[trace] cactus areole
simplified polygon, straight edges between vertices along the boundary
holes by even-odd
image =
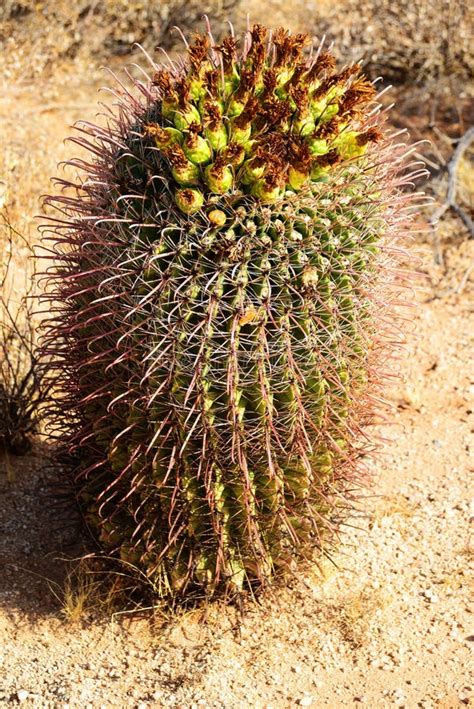
[[[59,211],[50,219],[48,239],[52,241],[49,296],[54,313],[45,341],[45,350],[56,355],[54,371],[55,397],[51,404],[53,431],[77,462],[72,482],[85,519],[100,548],[161,598],[263,587],[302,560],[328,553],[364,474],[363,459],[368,449],[367,426],[377,421],[378,390],[395,337],[387,325],[391,304],[398,295],[393,274],[398,240],[409,228],[405,145],[387,137],[373,87],[356,64],[337,71],[333,56],[301,35],[255,25],[238,41],[232,32],[216,45],[210,32],[194,37],[185,57],[161,67],[148,57],[152,70],[132,76],[115,91],[118,101],[98,127],[82,122],[76,143],[90,151],[90,157],[71,161],[83,173],[76,185],[61,179],[62,196],[47,199]]]

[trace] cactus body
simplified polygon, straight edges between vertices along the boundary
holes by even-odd
[[[378,356],[386,339],[381,326],[382,294],[389,278],[386,245],[402,228],[398,153],[383,137],[372,103],[374,89],[355,65],[336,73],[330,54],[306,55],[307,38],[278,30],[271,39],[260,25],[245,36],[241,51],[231,35],[215,48],[205,36],[197,36],[184,63],[157,69],[150,86],[139,85],[142,99],[125,92],[120,113],[108,128],[88,128],[94,161],[80,165],[91,175],[80,184],[80,196],[51,199],[69,218],[56,224],[56,264],[52,274],[59,311],[45,345],[57,354],[55,414],[61,436],[80,460],[74,484],[88,524],[103,548],[149,581],[159,595],[265,584],[298,559],[328,548],[360,471],[358,462],[366,449],[360,428],[373,420]]]

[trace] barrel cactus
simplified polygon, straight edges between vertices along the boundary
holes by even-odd
[[[387,324],[395,260],[394,240],[407,230],[406,146],[387,138],[374,87],[357,64],[336,71],[334,57],[301,35],[254,25],[239,41],[232,32],[217,46],[210,31],[194,37],[182,58],[160,66],[147,56],[151,69],[129,77],[115,92],[119,104],[98,127],[82,122],[75,142],[90,152],[90,158],[70,161],[82,174],[77,184],[59,179],[64,193],[46,200],[59,211],[49,222],[52,266],[49,272],[52,317],[44,348],[54,356],[52,418],[55,433],[76,462],[72,481],[83,516],[100,549],[162,598],[262,588],[303,560],[329,552],[363,475],[363,460],[369,448],[367,426],[376,420],[382,375],[394,341]]]

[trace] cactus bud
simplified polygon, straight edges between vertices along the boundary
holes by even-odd
[[[233,175],[232,171],[226,162],[224,158],[218,157],[215,162],[207,166],[204,174],[206,184],[212,193],[223,194],[231,189],[233,185]]]
[[[349,160],[360,156],[364,154],[367,148],[367,144],[362,144],[358,142],[358,133],[354,131],[346,131],[345,133],[341,133],[333,142],[334,148],[337,148],[339,154],[343,160]]]
[[[208,217],[209,221],[216,227],[221,227],[225,225],[227,219],[226,215],[223,211],[218,209],[214,209],[209,212]]]
[[[184,153],[189,160],[196,165],[204,164],[210,161],[212,154],[211,148],[207,140],[203,137],[199,135],[200,126],[192,123],[183,142],[183,149]]]
[[[309,172],[306,170],[301,170],[294,167],[290,166],[288,173],[288,180],[290,187],[296,191],[300,190],[309,179]]]
[[[224,124],[221,124],[220,126],[214,129],[208,128],[205,129],[205,136],[209,143],[212,149],[216,152],[223,150],[226,146],[228,142],[228,136]]]
[[[222,120],[222,108],[217,101],[206,100],[203,105],[202,113],[205,127],[205,136],[213,150],[217,152],[221,150],[227,145],[228,139],[226,128]]]
[[[236,167],[240,166],[244,162],[245,158],[245,151],[243,146],[236,143],[232,142],[227,147],[225,151],[225,156],[228,161],[229,165]]]
[[[182,148],[176,144],[165,150],[164,153],[170,162],[172,175],[177,182],[181,185],[192,185],[198,183],[200,176],[199,168],[187,158]]]
[[[181,131],[184,131],[189,128],[189,126],[195,123],[199,124],[201,121],[201,116],[198,109],[194,105],[190,104],[183,110],[178,109],[173,111],[173,121],[176,128]]]
[[[183,134],[175,128],[169,127],[162,128],[161,126],[149,124],[145,126],[146,133],[154,138],[157,147],[164,150],[174,144],[181,144],[183,140]]]
[[[252,186],[252,194],[260,199],[264,202],[274,202],[279,198],[282,192],[282,182],[272,175],[266,177],[255,181]]]
[[[230,131],[232,141],[246,147],[249,143],[252,131],[252,122],[258,108],[258,100],[254,97],[250,97],[246,100],[243,111],[231,121],[231,126]]]
[[[180,210],[186,214],[190,215],[200,210],[204,203],[204,198],[203,193],[196,189],[189,188],[185,189],[177,190],[175,194],[175,201]]]
[[[251,124],[249,123],[243,128],[239,127],[235,122],[232,126],[231,133],[232,141],[239,144],[244,145],[244,146],[248,144],[251,134]]]

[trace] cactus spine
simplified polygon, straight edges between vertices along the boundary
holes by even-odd
[[[86,172],[75,197],[63,196],[48,200],[67,215],[54,222],[53,300],[58,310],[44,347],[57,355],[53,412],[62,441],[79,461],[73,483],[87,522],[103,549],[137,572],[161,596],[264,585],[297,560],[328,549],[360,473],[360,460],[367,448],[361,429],[375,418],[375,391],[380,377],[377,364],[388,338],[382,325],[392,257],[387,247],[406,227],[400,168],[403,148],[386,141],[374,102],[375,89],[355,65],[336,72],[333,56],[310,46],[307,37],[278,30],[272,35],[259,24],[245,34],[241,46],[231,33],[216,47],[208,36],[196,36],[184,60],[164,68],[154,65],[150,83],[132,80],[137,91],[121,90],[119,112],[111,115],[107,127],[84,125],[77,143],[92,150],[92,162],[72,161]]]

